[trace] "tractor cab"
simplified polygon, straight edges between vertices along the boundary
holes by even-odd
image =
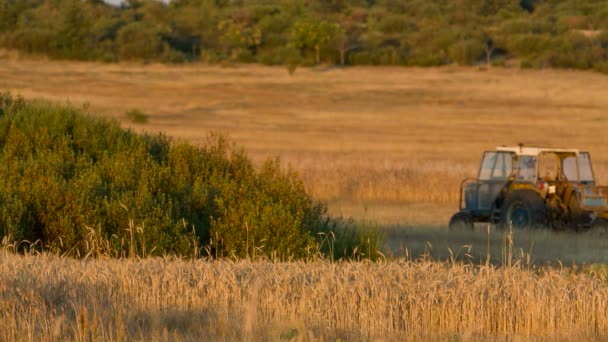
[[[455,214],[450,222],[450,229],[472,228],[474,222],[482,222],[519,227],[546,226],[558,229],[563,229],[568,226],[578,229],[582,226],[588,226],[599,216],[608,216],[608,189],[596,187],[589,153],[571,149],[528,147],[522,145],[513,147],[498,147],[493,151],[484,151],[477,178],[463,180],[460,191],[459,212]]]

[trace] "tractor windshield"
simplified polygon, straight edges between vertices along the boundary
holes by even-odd
[[[517,180],[523,181],[536,182],[536,168],[537,156],[523,155],[519,157]]]
[[[594,177],[590,157],[588,152],[581,152],[579,155],[578,162],[580,177],[580,181],[585,183],[594,184]]]
[[[567,180],[572,181],[586,183],[594,183],[594,178],[590,160],[588,152],[582,152],[578,154],[578,158],[575,156],[569,156],[563,159],[562,166],[563,172]]]
[[[549,152],[543,152],[538,155],[538,178],[547,181],[555,181],[560,179],[559,168],[559,157],[555,153]],[[576,172],[576,168],[574,171]]]
[[[513,153],[509,152],[501,152],[489,151],[484,153],[484,155],[480,170],[478,179],[483,181],[497,180],[495,181],[506,180],[510,176],[513,170]]]
[[[578,179],[577,160],[576,156],[571,156],[564,159],[563,158],[562,164],[563,172],[567,180],[572,181],[578,181]]]

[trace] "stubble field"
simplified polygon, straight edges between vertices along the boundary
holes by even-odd
[[[605,339],[608,284],[603,266],[561,267],[571,264],[608,263],[608,240],[570,233],[518,232],[513,236],[479,225],[473,233],[448,234],[445,225],[457,207],[459,180],[475,175],[482,150],[519,143],[581,148],[591,152],[598,182],[608,185],[607,114],[608,77],[593,73],[507,68],[329,68],[299,69],[291,76],[285,69],[256,66],[213,66],[111,65],[10,58],[6,55],[0,59],[0,88],[19,95],[85,106],[96,115],[116,117],[135,130],[164,133],[194,143],[202,143],[212,131],[226,133],[257,162],[279,156],[283,164],[298,171],[313,197],[327,202],[332,214],[351,216],[385,233],[388,261],[375,264],[351,262],[335,264],[325,261],[307,263],[237,262],[185,262],[173,260],[103,260],[82,262],[51,256],[19,256],[0,252],[0,314],[7,328],[0,339],[104,339],[212,339],[315,340],[397,338],[475,339],[498,338]],[[135,109],[148,115],[148,123],[134,124],[125,119],[125,112]]]

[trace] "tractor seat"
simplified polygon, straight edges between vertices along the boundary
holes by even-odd
[[[556,195],[559,196],[564,204],[568,205],[571,200],[574,191],[572,185],[567,181],[560,181],[555,183],[556,187]]]

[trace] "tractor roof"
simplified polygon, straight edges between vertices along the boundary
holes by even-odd
[[[539,153],[548,152],[558,153],[574,154],[578,155],[580,150],[574,149],[555,148],[545,147],[533,147],[523,146],[519,146],[511,146],[509,147],[505,146],[501,146],[496,148],[497,151],[507,151],[512,152],[518,155],[531,155],[535,156],[541,154]]]

